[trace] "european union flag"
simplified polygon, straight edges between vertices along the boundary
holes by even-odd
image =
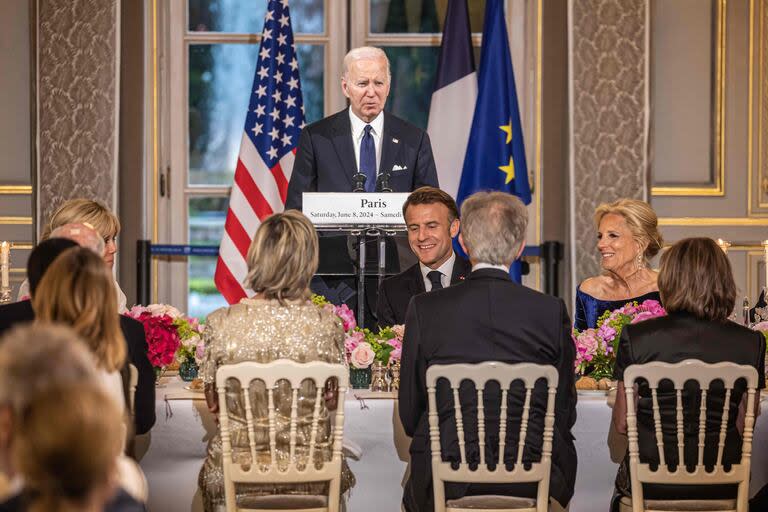
[[[487,0],[478,81],[478,95],[457,197],[459,205],[472,193],[483,190],[500,190],[516,195],[526,204],[530,204],[531,198],[520,117],[502,0]],[[511,275],[516,281],[520,281],[520,264],[516,261],[511,270]]]

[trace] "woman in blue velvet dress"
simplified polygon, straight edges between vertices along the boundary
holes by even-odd
[[[660,300],[657,284],[657,272],[648,267],[648,261],[659,252],[664,242],[658,228],[658,219],[652,208],[645,202],[632,199],[620,199],[611,203],[603,203],[596,209],[594,218],[598,233],[597,248],[601,255],[601,263],[603,274],[586,279],[577,287],[574,326],[579,331],[596,327],[598,318],[606,311],[617,309],[632,301],[642,302],[649,299]]]

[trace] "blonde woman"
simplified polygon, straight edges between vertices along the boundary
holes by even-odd
[[[271,216],[261,224],[247,253],[248,271],[246,283],[257,295],[238,304],[217,310],[208,316],[205,329],[206,353],[202,368],[209,408],[217,414],[219,405],[215,391],[215,374],[219,366],[246,361],[267,362],[283,358],[299,362],[322,361],[344,365],[343,331],[340,320],[328,311],[318,308],[310,302],[310,281],[318,266],[318,240],[314,227],[302,213],[293,210]],[[210,442],[207,458],[201,470],[199,482],[206,511],[212,511],[224,504],[223,477],[221,463],[221,439],[219,433]],[[278,463],[287,461],[290,456],[288,445],[292,397],[290,388],[283,382],[276,391]],[[300,390],[298,397],[299,414],[296,458],[306,460],[316,388],[307,381]],[[235,405],[230,412],[232,419],[232,441],[235,458],[250,458],[244,407],[240,394],[232,390],[227,402]],[[297,494],[323,494],[326,483],[270,486],[250,486],[236,489],[239,495]],[[267,405],[260,394],[253,405],[256,427],[257,455],[269,462],[267,418]],[[331,455],[329,406],[323,404],[317,456],[329,461]],[[342,477],[342,493],[354,485],[354,478],[345,465]]]
[[[120,416],[118,405],[99,387],[90,382],[84,381],[50,388],[35,395],[18,417],[18,426],[13,447],[13,459],[24,481],[24,491],[10,503],[0,504],[0,509],[33,512],[63,511],[96,512],[119,509],[107,506],[117,490],[118,480],[117,460],[121,451]],[[140,506],[136,505],[119,510],[139,510]]]
[[[649,267],[649,260],[659,252],[663,244],[663,240],[658,228],[658,218],[648,203],[638,200],[624,198],[610,203],[603,203],[596,208],[594,218],[597,234],[597,248],[601,256],[602,274],[584,280],[577,288],[576,293],[575,328],[579,330],[596,327],[597,320],[605,311],[619,308],[631,301],[660,300],[657,283],[658,273]]]
[[[108,208],[101,203],[93,200],[79,198],[68,200],[55,211],[42,233],[41,240],[45,240],[54,236],[63,236],[74,240],[83,245],[78,237],[65,233],[57,233],[57,229],[74,224],[81,224],[96,231],[103,241],[103,245],[99,245],[104,263],[111,272],[114,266],[114,261],[117,250],[117,237],[121,228],[119,220]],[[127,311],[125,295],[115,280],[115,294],[117,302],[117,309],[120,314]],[[25,280],[19,291],[19,300],[30,295],[28,286]]]

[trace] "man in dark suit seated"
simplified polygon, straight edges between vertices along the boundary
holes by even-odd
[[[138,381],[136,389],[134,405],[135,413],[135,434],[146,434],[155,423],[155,395],[154,372],[147,355],[147,347],[143,325],[133,319],[120,314],[120,323],[123,335],[126,341],[128,352],[127,363],[133,364],[138,369]],[[65,238],[49,238],[36,246],[30,254],[27,264],[27,274],[30,286],[30,292],[33,296],[44,273],[57,256],[67,249],[79,245],[73,241]],[[0,335],[15,325],[32,322],[35,317],[30,299],[0,306]],[[79,225],[80,235],[86,230],[93,230],[85,225]]]
[[[455,202],[451,196],[442,190],[432,187],[421,187],[410,194],[403,206],[403,215],[407,227],[408,241],[411,249],[418,259],[418,262],[399,274],[384,280],[379,290],[377,305],[377,314],[378,324],[382,327],[405,323],[406,312],[410,299],[415,295],[444,288],[462,281],[469,275],[471,268],[469,261],[454,252],[452,240],[458,233],[460,227],[458,210]]]
[[[351,192],[355,187],[355,175],[359,172],[366,177],[364,187],[367,192],[381,191],[382,179],[386,175],[389,188],[396,192],[409,192],[423,185],[439,186],[429,138],[425,131],[383,110],[390,90],[391,77],[388,58],[380,48],[361,47],[351,50],[344,58],[341,86],[343,92],[350,102],[350,107],[305,127],[301,133],[287,194],[285,209],[302,209],[302,192]]]
[[[399,396],[399,412],[405,432],[411,437],[411,473],[404,491],[403,503],[407,512],[433,511],[432,473],[427,412],[426,369],[434,364],[477,363],[488,361],[511,363],[532,363],[556,366],[559,374],[556,403],[550,486],[551,510],[562,510],[572,498],[576,472],[576,453],[571,429],[576,420],[576,394],[574,379],[575,348],[570,336],[571,324],[565,305],[561,299],[537,292],[511,281],[508,271],[510,265],[522,252],[527,223],[527,213],[524,205],[516,198],[503,192],[479,192],[463,202],[461,213],[462,231],[458,239],[470,258],[473,271],[464,282],[441,290],[414,296],[409,305],[406,317]],[[535,497],[536,485],[460,484],[446,484],[446,495],[450,500],[469,495],[488,494]],[[443,460],[459,460],[457,435],[453,423],[453,401],[441,399],[449,390],[438,385],[438,411],[441,421]],[[486,389],[486,447],[498,444],[500,393],[498,386]],[[524,460],[537,460],[542,441],[542,424],[529,425]],[[515,425],[519,418],[510,417],[507,432],[507,461],[513,462],[517,446]],[[464,423],[467,452],[477,456],[477,437],[476,422],[468,421]],[[546,398],[535,392],[531,407],[531,417],[543,417]],[[519,411],[522,398],[521,389],[513,387],[509,397],[510,412]],[[462,403],[475,403],[474,394],[462,389]]]

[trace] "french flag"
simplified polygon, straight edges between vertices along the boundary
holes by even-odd
[[[467,145],[471,129],[478,90],[467,3],[466,0],[449,0],[444,27],[436,80],[430,106],[428,129],[441,188],[455,198],[458,192]]]

